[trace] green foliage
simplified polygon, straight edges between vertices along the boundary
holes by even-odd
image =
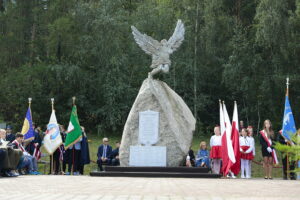
[[[143,32],[159,40],[170,37],[173,32],[177,19],[182,19],[186,28],[185,40],[179,50],[171,56],[172,64],[169,75],[159,76],[166,82],[182,97],[197,117],[197,135],[212,132],[213,126],[219,122],[218,109],[218,98],[224,99],[227,103],[228,111],[232,110],[233,100],[238,100],[239,118],[259,129],[264,119],[270,118],[276,130],[281,128],[286,75],[291,79],[290,100],[293,108],[294,116],[299,116],[300,109],[300,88],[300,1],[268,0],[253,1],[205,0],[150,0],[144,1],[128,0],[54,0],[50,1],[18,0],[9,2],[0,8],[0,68],[2,75],[0,82],[0,118],[15,125],[16,131],[20,130],[26,109],[28,96],[33,98],[32,108],[34,121],[42,125],[47,123],[50,115],[50,98],[54,97],[58,120],[63,124],[68,123],[71,106],[71,96],[77,96],[78,115],[82,125],[93,131],[109,132],[120,135],[140,86],[150,70],[151,57],[143,52],[135,42],[132,36],[130,26],[133,25]],[[296,124],[300,121],[296,117]]]
[[[289,155],[288,156],[290,162],[295,162],[297,163],[300,159],[300,136],[296,135],[294,135],[293,139],[292,137],[293,145],[289,145],[281,144],[278,142],[276,143],[275,148],[282,153],[283,156]],[[295,172],[300,172],[300,168],[297,167],[295,170]]]

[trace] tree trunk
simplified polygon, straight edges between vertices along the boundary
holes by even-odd
[[[198,115],[197,117],[197,50],[198,32],[198,25],[199,7],[199,1],[197,1],[196,10],[195,30],[194,47],[194,70],[193,68],[194,76],[194,88],[193,86],[194,94],[194,116],[197,122]]]

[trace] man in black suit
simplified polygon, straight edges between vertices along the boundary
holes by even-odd
[[[109,142],[108,138],[103,138],[103,144],[100,145],[98,149],[97,158],[98,156],[97,163],[100,169],[100,171],[103,171],[103,167],[102,166],[103,164],[110,165],[111,163],[111,161],[110,156],[112,152],[112,148],[109,144],[108,142]]]
[[[15,134],[12,133],[12,128],[9,124],[6,129],[6,141],[9,141],[10,143],[14,141],[15,139]]]
[[[110,156],[111,162],[111,163],[113,166],[117,166],[120,165],[119,158],[119,152],[120,142],[116,142],[116,147],[112,152]]]

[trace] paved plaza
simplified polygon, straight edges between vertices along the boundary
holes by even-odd
[[[292,200],[300,199],[300,181],[269,180],[257,179],[246,180],[238,179],[233,180],[225,179],[199,179],[177,178],[135,178],[113,177],[68,176],[51,176],[44,175],[40,176],[22,176],[15,178],[0,178],[0,200],[15,200],[19,199],[30,200],[63,200],[67,199],[76,200],[152,200],[194,200],[211,199],[215,200],[232,199],[242,199],[246,200],[253,199],[268,199],[275,200],[294,199]]]

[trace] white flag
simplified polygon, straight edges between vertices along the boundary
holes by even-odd
[[[59,128],[54,110],[52,110],[51,116],[49,122],[48,126],[47,124],[47,129],[46,134],[44,138],[44,146],[48,153],[51,155],[55,152],[58,147],[62,144],[62,140]]]

